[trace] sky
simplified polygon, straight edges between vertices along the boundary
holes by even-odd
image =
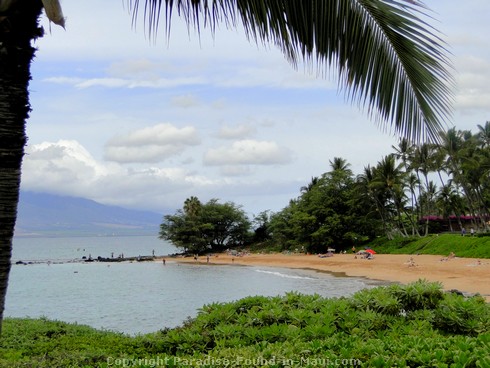
[[[30,91],[32,111],[27,123],[28,142],[23,167],[21,188],[25,190],[88,198],[101,203],[168,214],[182,207],[185,198],[196,196],[203,202],[216,198],[222,202],[233,201],[252,216],[266,210],[279,211],[300,194],[300,188],[327,171],[334,157],[342,157],[349,162],[354,173],[359,174],[367,164],[374,165],[390,152],[400,138],[370,119],[367,112],[350,103],[338,89],[334,73],[328,71],[325,77],[307,73],[302,66],[296,71],[274,46],[263,46],[248,42],[241,30],[221,28],[212,39],[207,29],[199,36],[174,17],[169,40],[162,31],[150,41],[142,19],[134,25],[123,0],[85,1],[63,0],[61,4],[66,18],[66,30],[43,19],[46,35],[34,44],[38,49],[32,68]],[[490,21],[490,0],[467,0],[463,3],[451,0],[428,0],[424,3],[432,10],[432,23],[441,33],[450,50],[456,84],[453,119],[446,126],[475,131],[490,118]]]

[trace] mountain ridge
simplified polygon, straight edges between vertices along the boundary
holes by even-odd
[[[162,220],[162,215],[150,211],[136,210],[110,205],[105,205],[89,199],[84,198],[25,191],[21,191],[20,196],[15,234],[16,236],[61,235],[152,235],[158,234],[159,226]]]

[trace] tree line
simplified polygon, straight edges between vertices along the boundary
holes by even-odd
[[[298,197],[290,200],[287,206],[278,212],[264,211],[249,219],[241,206],[231,202],[222,204],[215,198],[204,204],[196,197],[187,198],[182,209],[173,214],[165,216],[160,228],[160,238],[167,240],[185,251],[197,253],[221,250],[242,245],[258,243],[277,247],[282,250],[302,249],[311,252],[324,252],[327,248],[344,249],[370,241],[379,236],[393,237],[425,236],[432,232],[455,231],[469,226],[481,232],[489,230],[490,210],[490,121],[478,126],[478,133],[453,128],[440,134],[440,144],[412,144],[406,139],[401,139],[397,146],[392,146],[393,152],[383,157],[374,165],[366,165],[361,174],[354,175],[346,159],[335,157],[330,162],[330,170],[313,179],[301,188]]]

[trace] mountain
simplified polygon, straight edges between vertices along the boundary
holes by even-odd
[[[157,234],[162,220],[162,215],[152,212],[126,209],[121,207],[104,205],[88,199],[74,197],[60,196],[50,194],[21,191],[18,212],[15,235],[20,236],[48,235],[52,236],[61,235],[151,235]]]

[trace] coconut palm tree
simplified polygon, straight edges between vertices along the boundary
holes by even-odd
[[[439,209],[441,215],[448,223],[449,232],[453,232],[454,230],[452,225],[451,216],[455,216],[458,222],[460,228],[462,228],[460,217],[462,211],[461,206],[463,201],[461,197],[454,189],[450,183],[441,187],[437,195],[436,202]]]
[[[349,164],[346,159],[339,157],[334,157],[334,159],[333,160],[329,160],[331,171],[339,171],[349,173],[347,174],[352,175],[352,171],[348,168],[352,165]]]
[[[395,152],[394,153],[395,158],[401,161],[406,172],[410,171],[409,170],[409,162],[413,154],[415,147],[410,143],[408,139],[404,138],[401,138],[398,144],[398,146],[392,146]]]
[[[381,193],[382,193],[385,200],[382,204],[387,219],[393,220],[393,223],[397,225],[395,231],[399,231],[402,235],[406,236],[407,234],[402,221],[402,215],[405,211],[406,197],[404,187],[404,176],[405,174],[401,169],[402,164],[397,164],[394,155],[387,155],[380,160],[374,170],[374,177],[371,186]],[[393,225],[388,229],[387,236],[391,237],[390,232],[393,232]]]
[[[202,208],[202,204],[198,198],[194,196],[190,196],[192,197],[185,199],[183,209],[185,214],[191,218],[194,218],[201,212]]]
[[[415,171],[418,179],[420,180],[420,172],[424,176],[425,186],[423,187],[421,182],[420,182],[419,201],[420,207],[421,214],[426,216],[425,236],[428,236],[429,226],[430,205],[433,201],[431,196],[434,192],[429,188],[429,174],[434,170],[435,160],[435,146],[428,143],[425,143],[420,145],[416,146],[412,160],[412,167]],[[426,199],[423,203],[420,200],[423,196]]]
[[[312,177],[310,183],[309,182],[306,186],[302,186],[300,189],[301,194],[302,193],[306,193],[309,192],[320,182],[318,177]]]
[[[418,204],[418,200],[417,196],[415,192],[419,185],[419,180],[416,174],[412,172],[405,172],[405,187],[409,190],[410,194],[410,212],[408,216],[410,222],[412,226],[412,235],[416,235],[420,236],[420,235],[417,223],[418,223],[418,218],[421,217],[420,212],[417,207],[421,207]]]
[[[487,121],[484,126],[478,124],[477,126],[479,131],[477,134],[477,138],[482,148],[489,147],[490,147],[490,121]]]
[[[142,8],[145,23],[154,37],[161,20],[166,22],[166,31],[170,32],[170,20],[176,14],[200,32],[206,26],[214,33],[220,23],[232,28],[242,24],[249,39],[274,44],[282,50],[286,58],[295,66],[301,61],[312,67],[333,66],[337,68],[340,84],[345,86],[347,95],[354,102],[368,109],[370,115],[379,122],[390,124],[396,133],[415,140],[436,138],[443,121],[449,114],[451,98],[450,88],[451,82],[445,48],[437,33],[425,22],[424,7],[414,0],[174,0],[126,0],[135,21],[139,18],[138,10]],[[0,220],[0,322],[2,317],[10,264],[11,247],[19,194],[21,166],[26,141],[25,125],[29,112],[28,83],[30,79],[30,64],[34,56],[33,40],[44,35],[38,21],[44,8],[51,22],[62,25],[64,21],[58,0],[0,0]]]

